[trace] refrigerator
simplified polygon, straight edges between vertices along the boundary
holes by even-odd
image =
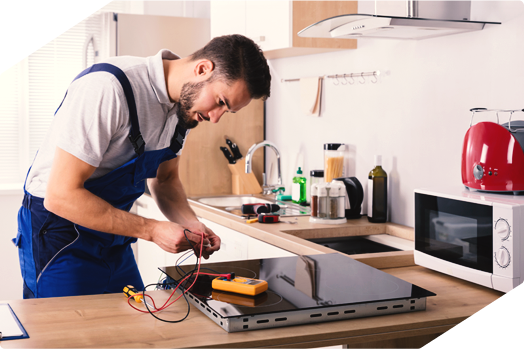
[[[91,18],[92,23],[89,27],[94,29],[87,35],[84,47],[84,66],[86,67],[108,57],[127,55],[145,57],[155,55],[161,49],[169,49],[181,57],[186,57],[205,45],[210,39],[210,18],[198,18],[129,14],[105,12]]]

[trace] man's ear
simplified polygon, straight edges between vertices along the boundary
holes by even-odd
[[[195,66],[194,70],[195,76],[206,77],[213,72],[214,68],[214,63],[211,61],[207,59],[201,59],[203,60],[199,60]]]

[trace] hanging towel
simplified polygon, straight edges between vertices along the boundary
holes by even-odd
[[[313,77],[309,78],[300,78],[300,99],[301,107],[303,111],[306,115],[320,116],[320,108],[321,94],[322,86],[320,77]]]

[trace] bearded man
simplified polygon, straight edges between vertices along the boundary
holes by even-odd
[[[122,292],[123,286],[131,284],[141,291],[144,286],[130,246],[138,238],[154,242],[167,252],[178,253],[191,248],[198,253],[202,245],[202,255],[205,259],[220,248],[220,237],[199,221],[188,203],[179,175],[179,161],[183,146],[190,129],[205,121],[217,123],[225,112],[237,112],[253,99],[269,97],[271,79],[267,62],[260,49],[252,40],[238,34],[214,38],[207,45],[190,56],[181,58],[168,50],[161,50],[157,55],[145,58],[125,56],[111,58],[87,68],[74,79],[55,115],[53,122],[26,178],[24,199],[18,216],[19,228],[15,243],[19,249],[20,263],[24,284],[24,298],[36,298]],[[135,200],[144,193],[146,179],[149,190],[168,221],[157,221],[128,213]]]

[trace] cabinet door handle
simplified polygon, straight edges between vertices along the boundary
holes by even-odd
[[[265,36],[255,36],[257,37],[252,37],[252,40],[257,43],[260,42],[264,42],[265,40]]]

